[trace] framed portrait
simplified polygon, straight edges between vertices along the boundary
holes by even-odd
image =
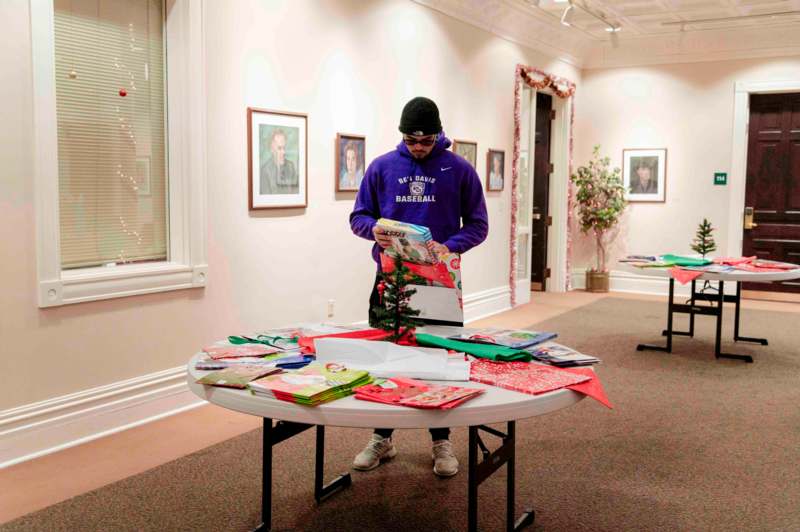
[[[452,149],[452,151],[466,159],[473,167],[477,169],[477,143],[470,141],[454,139]]]
[[[338,133],[336,139],[336,150],[335,179],[337,192],[346,191],[358,191],[364,176],[365,168],[365,136]]]
[[[303,114],[248,108],[248,172],[249,206],[251,210],[260,209],[306,207],[307,203],[307,115]]]
[[[487,187],[487,191],[502,191],[504,188],[504,151],[489,149],[487,152],[487,158],[486,162],[487,168],[487,179],[486,183]]]
[[[623,182],[626,192],[626,200],[633,202],[665,202],[667,155],[667,149],[624,149],[623,154]]]

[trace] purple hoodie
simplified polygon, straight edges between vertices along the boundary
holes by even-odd
[[[486,238],[488,231],[488,217],[481,182],[475,170],[463,157],[446,150],[452,143],[442,134],[430,154],[422,159],[415,159],[402,142],[394,150],[377,158],[369,165],[359,190],[350,219],[351,229],[357,236],[374,241],[372,230],[378,218],[382,217],[429,227],[434,240],[447,246],[450,251],[461,254],[481,243]],[[373,258],[379,263],[379,246],[375,244],[372,251]]]

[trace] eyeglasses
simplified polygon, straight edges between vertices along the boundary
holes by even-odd
[[[426,147],[431,146],[435,143],[437,139],[437,135],[430,136],[422,137],[403,136],[403,142],[408,146],[413,146],[419,144]]]

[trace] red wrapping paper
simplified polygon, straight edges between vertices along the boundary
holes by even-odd
[[[382,340],[388,337],[390,333],[388,332],[376,329],[361,330],[307,337],[299,337],[298,342],[302,353],[307,354],[315,354],[314,340],[321,338],[343,338],[369,340]]]

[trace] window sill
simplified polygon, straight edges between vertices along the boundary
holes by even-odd
[[[49,307],[114,298],[191,288],[204,287],[207,281],[207,265],[198,265],[194,266],[167,262],[161,263],[90,268],[62,271],[60,280],[44,281],[40,282],[39,291],[39,307]]]

